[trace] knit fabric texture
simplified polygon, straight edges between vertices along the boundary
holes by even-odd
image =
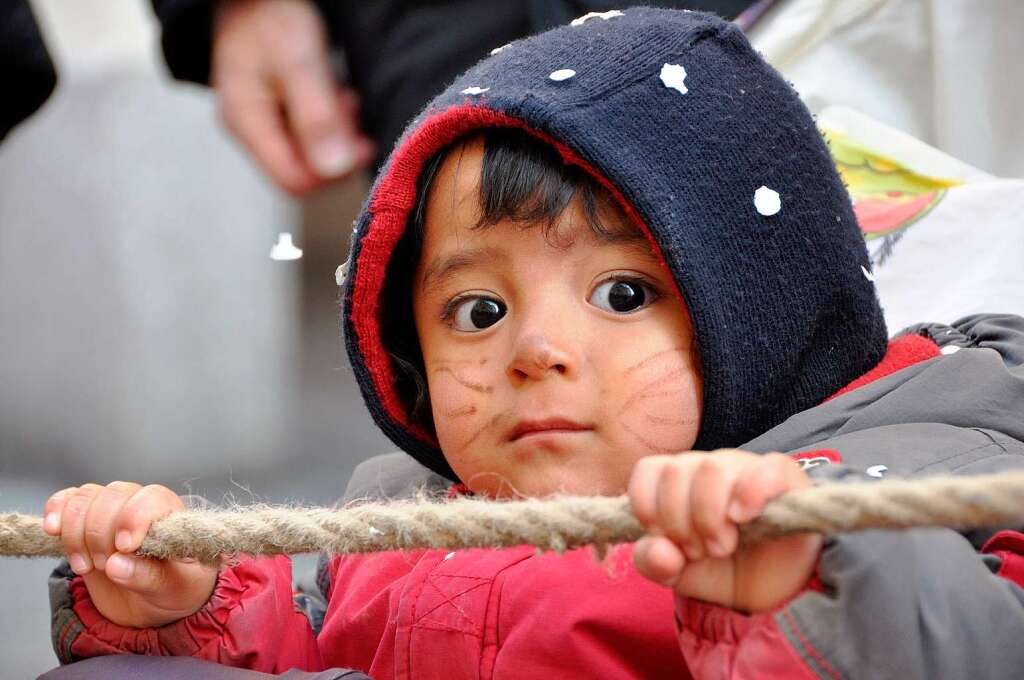
[[[886,345],[886,327],[869,274],[871,266],[847,194],[813,119],[791,86],[756,54],[738,27],[707,13],[641,8],[597,15],[503,47],[462,75],[411,123],[377,178],[356,225],[342,299],[343,324],[352,367],[374,420],[395,443],[434,471],[456,480],[432,436],[411,425],[394,389],[394,372],[380,338],[379,299],[388,259],[414,204],[416,179],[427,158],[459,137],[488,126],[518,126],[556,146],[566,162],[579,164],[605,185],[655,244],[675,280],[694,325],[703,373],[703,416],[695,449],[738,446],[796,413],[816,405],[881,361]]]

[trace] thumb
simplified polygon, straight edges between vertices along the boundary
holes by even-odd
[[[174,613],[172,620],[189,615],[200,608],[210,597],[217,583],[218,567],[204,565],[191,560],[161,560],[120,553],[109,557],[105,566],[105,573],[110,582],[125,591],[135,594],[163,614]]]
[[[149,595],[161,592],[168,586],[168,571],[173,568],[172,563],[166,560],[159,560],[121,553],[115,553],[109,557],[105,566],[105,574],[112,582],[125,589],[143,595]]]
[[[305,158],[321,178],[339,178],[352,172],[357,166],[359,136],[350,120],[353,116],[351,109],[340,106],[335,85],[327,59],[327,54],[325,50],[291,67],[280,76],[287,119]]]

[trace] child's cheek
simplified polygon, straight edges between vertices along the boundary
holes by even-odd
[[[695,441],[699,428],[702,409],[702,387],[699,372],[684,352],[671,352],[646,363],[639,370],[625,373],[623,384],[623,391],[619,421],[625,436],[635,448],[638,444],[650,453],[676,453],[690,449]]]
[[[486,428],[487,401],[493,389],[479,373],[447,366],[442,366],[431,370],[429,378],[429,389],[435,426],[441,448],[447,455],[461,450],[482,437]]]

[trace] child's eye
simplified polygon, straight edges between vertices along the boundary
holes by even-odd
[[[473,296],[454,300],[444,314],[445,320],[457,330],[465,332],[475,332],[483,330],[495,324],[503,318],[507,310],[506,306],[499,300],[483,297]]]
[[[589,302],[595,306],[606,311],[619,314],[634,312],[650,304],[657,297],[657,293],[648,285],[637,280],[617,279],[609,279],[596,287],[590,297]]]

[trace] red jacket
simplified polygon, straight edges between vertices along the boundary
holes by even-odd
[[[293,605],[290,561],[285,558],[250,559],[222,572],[212,599],[196,615],[159,629],[126,629],[107,622],[96,610],[80,577],[71,583],[74,610],[84,627],[70,648],[78,658],[120,652],[191,656],[266,672],[352,666],[379,680],[398,678],[458,680],[484,678],[639,678],[690,677],[719,677],[724,666],[749,666],[751,677],[767,677],[765,660],[775,655],[781,677],[792,677],[800,659],[784,645],[770,615],[749,617],[695,602],[676,601],[677,617],[691,624],[681,636],[674,622],[672,592],[641,577],[632,566],[629,545],[616,548],[605,566],[597,562],[591,550],[574,550],[562,556],[538,553],[531,547],[497,550],[387,552],[374,555],[336,557],[330,564],[329,606],[320,636],[314,636],[307,620]]]
[[[955,678],[981,661],[1001,671],[1017,662],[1007,656],[1024,606],[1024,592],[1015,585],[1024,582],[1024,534],[1002,531],[986,542],[984,564],[969,543],[953,531],[920,530],[900,533],[870,532],[829,541],[819,567],[821,584],[771,613],[748,616],[696,601],[673,597],[670,590],[647,581],[633,570],[629,544],[613,551],[609,568],[596,562],[590,550],[540,555],[530,546],[502,550],[416,551],[336,557],[329,564],[325,588],[329,604],[319,637],[293,602],[290,560],[283,558],[248,559],[222,572],[212,598],[197,614],[159,629],[126,629],[106,621],[95,609],[81,578],[64,578],[53,587],[55,645],[62,661],[113,653],[192,656],[266,672],[353,667],[378,680],[396,678],[459,680],[466,678],[801,678],[890,677],[927,676],[936,663]],[[888,397],[921,381],[932,390],[931,375],[956,374],[958,363],[928,363],[896,380],[875,381],[938,353],[934,344],[912,337],[895,341],[885,361],[851,387],[875,384],[880,395],[867,395],[885,414],[894,410]],[[1010,441],[968,429],[943,428],[940,440],[966,449],[953,460],[990,465],[1007,458]],[[816,470],[844,467],[854,455],[879,456],[883,440],[864,430],[862,445],[843,435],[818,441],[835,444],[835,449],[797,454]],[[997,356],[981,352],[963,358],[981,364],[1001,365]],[[897,468],[907,454],[861,460]],[[1005,624],[978,638],[979,622],[998,620]],[[832,409],[845,424],[850,396]],[[816,438],[822,432],[811,417]]]

